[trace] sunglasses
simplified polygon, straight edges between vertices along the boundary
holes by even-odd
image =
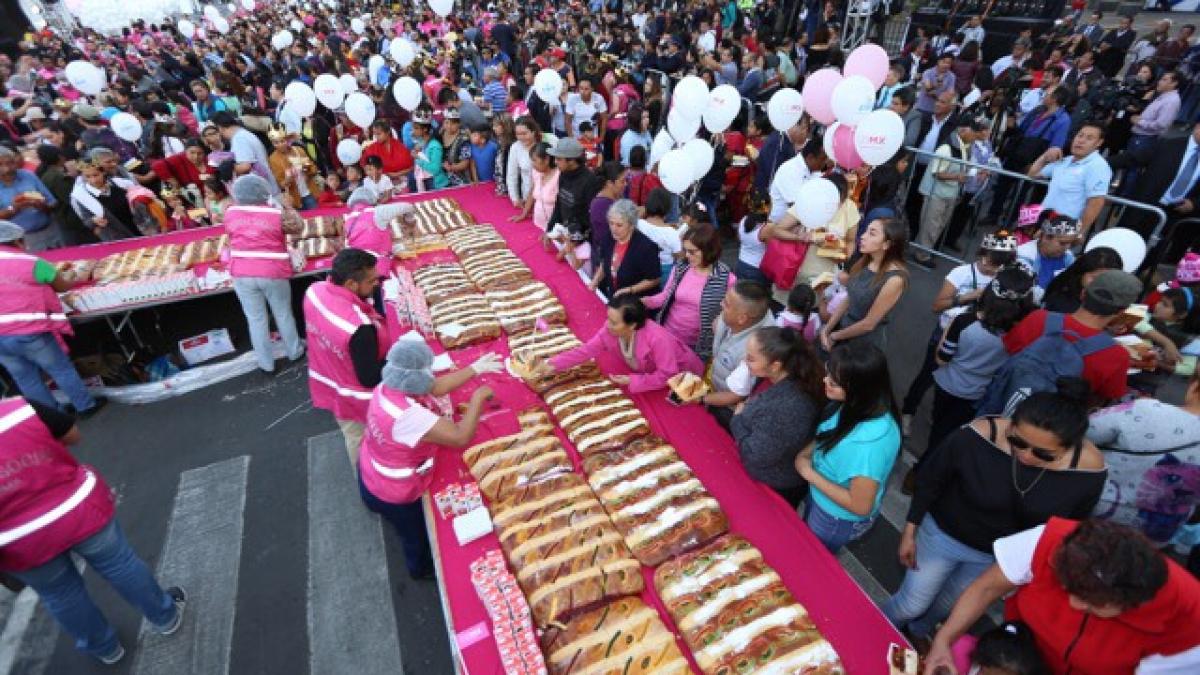
[[[1008,444],[1014,451],[1027,452],[1040,461],[1048,463],[1059,460],[1059,454],[1043,448],[1033,445],[1014,432],[1009,432],[1006,436]]]

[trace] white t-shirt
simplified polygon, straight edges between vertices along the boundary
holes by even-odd
[[[645,220],[639,219],[637,226],[638,231],[653,241],[659,248],[660,265],[672,265],[675,261],[675,255],[682,251],[682,247],[680,234],[672,227],[663,227],[652,224]]]
[[[956,294],[964,294],[985,287],[992,282],[993,277],[985,274],[979,270],[975,263],[967,263],[954,268],[945,276],[945,281],[953,286]],[[945,331],[954,318],[966,310],[965,306],[949,307],[943,311],[939,319],[940,330]]]
[[[390,178],[385,174],[381,174],[380,179],[377,181],[365,175],[362,182],[363,187],[367,187],[374,191],[377,196],[383,195],[387,191],[394,190],[394,185]]]
[[[230,141],[230,148],[237,163],[248,163],[252,165],[252,172],[264,178],[271,187],[272,194],[278,194],[280,189],[270,168],[268,152],[260,140],[251,132],[243,128],[234,133]]]
[[[415,447],[440,419],[438,415],[410,399],[408,408],[404,409],[401,415],[395,419],[392,430],[392,436],[393,440],[409,447]]]
[[[993,545],[993,552],[1001,572],[1010,583],[1019,586],[1031,583],[1033,579],[1032,560],[1036,548],[1045,529],[1045,525],[1040,525],[996,540]],[[1142,659],[1136,671],[1136,675],[1181,675],[1200,672],[1200,644],[1190,649],[1170,656],[1152,655]]]
[[[766,243],[761,241],[758,236],[764,224],[760,224],[749,232],[745,231],[744,220],[737,226],[737,234],[740,244],[738,260],[756,268],[760,266],[766,251]]]
[[[603,132],[597,128],[599,114],[607,112],[607,105],[602,97],[598,94],[593,92],[589,101],[584,102],[580,94],[576,93],[569,94],[567,98],[564,113],[572,115],[572,131],[574,135],[579,136],[579,125],[585,121],[591,121],[594,129],[599,134]]]

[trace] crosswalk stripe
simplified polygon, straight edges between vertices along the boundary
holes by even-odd
[[[165,673],[200,673],[218,675],[228,673],[234,622],[244,524],[243,520],[250,457],[241,456],[182,473],[156,576],[163,585],[182,585],[189,593],[187,615],[178,633],[167,637],[153,634],[144,620],[133,675],[157,675]]]
[[[309,565],[308,594],[308,626],[310,653],[310,674],[317,675],[352,671],[359,675],[392,675],[404,673],[380,519],[365,508],[358,493],[357,479],[348,462],[341,433],[333,432],[309,439],[308,454]]]

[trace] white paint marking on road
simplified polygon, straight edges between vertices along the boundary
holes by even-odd
[[[326,675],[347,672],[348,663],[356,675],[393,675],[403,672],[392,594],[382,533],[382,521],[363,506],[357,485],[357,478],[346,459],[343,439],[338,431],[309,439],[308,448],[308,602],[307,611],[311,675]]]
[[[264,431],[268,431],[282,422],[293,414],[297,412],[302,408],[307,407],[308,411],[312,409],[312,404],[311,399],[307,401],[304,401],[298,404],[286,413],[271,423],[271,424],[264,428]]]
[[[167,673],[228,674],[235,613],[244,525],[243,519],[250,457],[241,456],[182,473],[156,576],[164,586],[179,585],[189,592],[184,624],[174,636],[160,636],[152,632],[144,620],[133,675],[158,675]]]
[[[37,608],[38,596],[32,588],[26,588],[14,597],[9,606],[10,610],[2,632],[0,632],[0,675],[10,675],[17,660],[18,653],[22,645]]]
[[[27,587],[14,596],[6,590],[0,591],[9,595],[5,600],[8,610],[7,619],[0,634],[0,675],[9,675],[15,671],[26,675],[40,675],[45,672],[56,643],[59,632],[57,625],[47,611],[39,606],[38,595],[32,588]],[[78,572],[82,575],[86,567],[85,560],[73,555],[73,562]],[[13,670],[19,663],[21,667],[19,671]],[[36,627],[33,633],[29,633],[32,627]],[[33,637],[27,640],[27,634]]]

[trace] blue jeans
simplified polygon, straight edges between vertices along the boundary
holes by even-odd
[[[82,577],[71,560],[71,551],[82,557],[95,572],[108,581],[126,602],[138,609],[152,625],[163,627],[170,625],[175,619],[177,610],[171,597],[162,589],[145,563],[131,548],[114,517],[100,531],[40,566],[12,574],[37,592],[44,605],[65,631],[74,637],[76,648],[93,656],[111,655],[117,648],[118,638],[115,630],[96,606],[86,590]]]
[[[926,515],[916,533],[916,568],[908,570],[900,588],[882,607],[884,614],[898,628],[907,627],[913,637],[931,637],[936,626],[947,617],[961,593],[996,560],[992,555],[967,546],[941,530],[932,516]]]
[[[433,563],[423,511],[420,500],[405,504],[400,504],[383,501],[370,492],[359,476],[360,496],[369,510],[378,514],[393,526],[401,538],[407,570],[412,578],[419,578],[433,573]]]
[[[275,367],[270,338],[270,318],[268,314],[268,305],[286,349],[288,358],[295,361],[303,355],[304,347],[299,337],[292,308],[290,283],[288,279],[240,277],[233,280],[234,290],[248,322],[251,343],[260,369],[267,372],[273,372]]]
[[[7,370],[25,398],[57,409],[58,405],[43,380],[42,372],[49,374],[57,385],[69,398],[76,410],[81,412],[95,407],[95,401],[89,393],[68,356],[51,333],[45,332],[29,335],[0,335],[0,366]]]
[[[805,502],[804,520],[814,535],[823,543],[830,552],[835,554],[848,543],[857,539],[870,529],[875,521],[875,516],[859,521],[841,519],[825,511],[813,501],[811,495]]]
[[[318,205],[317,199],[312,194],[301,197],[301,202],[300,209],[305,211],[309,210],[316,209]]]
[[[744,280],[758,282],[770,289],[771,283],[761,269],[753,266],[741,260],[738,260],[735,267],[735,276],[740,281]]]

